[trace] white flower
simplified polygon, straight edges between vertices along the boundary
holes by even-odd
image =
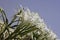
[[[50,35],[48,35],[52,38],[50,39],[53,39],[57,37],[56,34],[51,31],[50,30]]]
[[[28,9],[27,10],[23,10],[23,13],[21,13],[21,15],[18,15],[18,17],[23,17],[24,18],[24,21],[28,21],[37,26],[36,27],[40,29],[40,28],[43,28],[41,30],[45,34],[46,33],[46,30],[48,33],[50,33],[48,37],[50,37],[52,39],[56,38],[56,35],[55,34],[47,28],[47,25],[44,22],[44,20],[41,17],[39,17],[38,13],[32,12]],[[40,31],[38,33],[40,32]],[[23,15],[22,14],[23,14]]]

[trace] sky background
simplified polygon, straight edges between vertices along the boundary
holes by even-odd
[[[52,29],[57,35],[59,39],[60,37],[60,0],[0,0],[0,7],[4,9],[7,15],[9,20],[11,19],[14,14],[15,12],[16,14],[16,10],[19,9],[20,5],[22,5],[24,7],[28,7],[31,11],[38,12],[41,17],[42,17],[49,28]]]

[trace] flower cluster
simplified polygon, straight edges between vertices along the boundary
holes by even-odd
[[[16,16],[21,17],[25,20],[23,21],[28,21],[35,25],[39,26],[37,27],[42,27],[46,26],[42,18],[39,17],[38,13],[32,12],[31,13],[29,9],[25,10],[21,10],[24,11],[19,15]]]
[[[57,38],[55,33],[52,33],[54,32],[50,30],[44,22],[44,20],[40,17],[38,13],[34,12],[32,12],[27,8],[28,9],[24,9],[23,7],[17,12],[18,13],[14,15],[11,21],[12,22],[9,22],[4,10],[0,9],[0,13],[3,21],[0,21],[0,39],[3,40],[56,40],[56,38]]]
[[[36,26],[39,30],[36,32],[41,35],[42,33],[43,35],[39,38],[43,39],[41,38],[47,37],[48,40],[54,40],[56,38],[56,34],[55,34],[49,29],[48,28],[46,24],[45,24],[43,19],[40,17],[38,13],[34,12],[31,12],[28,8],[25,10],[22,9],[22,13],[20,15],[16,15],[16,16],[24,18],[23,19],[23,21],[28,21],[35,25],[36,25]],[[47,35],[48,36],[45,35],[46,33]]]

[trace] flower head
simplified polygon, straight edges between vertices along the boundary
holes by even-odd
[[[23,19],[23,21],[28,21],[32,23],[34,26],[35,24],[37,28],[41,30],[36,32],[40,33],[38,32],[42,33],[40,32],[42,31],[44,37],[44,34],[49,34],[47,35],[50,39],[51,37],[51,40],[54,40],[52,39],[56,38],[56,34],[55,34],[51,31],[49,30],[51,29],[48,29],[46,24],[45,24],[43,19],[37,14],[39,13],[32,12],[28,9],[26,10],[22,10],[22,13],[19,15],[16,16],[24,18]]]

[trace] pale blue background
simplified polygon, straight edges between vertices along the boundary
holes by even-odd
[[[16,11],[19,7],[19,5],[22,5],[24,7],[28,7],[31,11],[38,12],[41,17],[45,20],[45,22],[49,27],[50,28],[57,34],[58,38],[60,38],[60,0],[0,0],[0,7],[1,7],[5,10],[9,20],[10,20],[12,16],[15,12],[15,9]]]

